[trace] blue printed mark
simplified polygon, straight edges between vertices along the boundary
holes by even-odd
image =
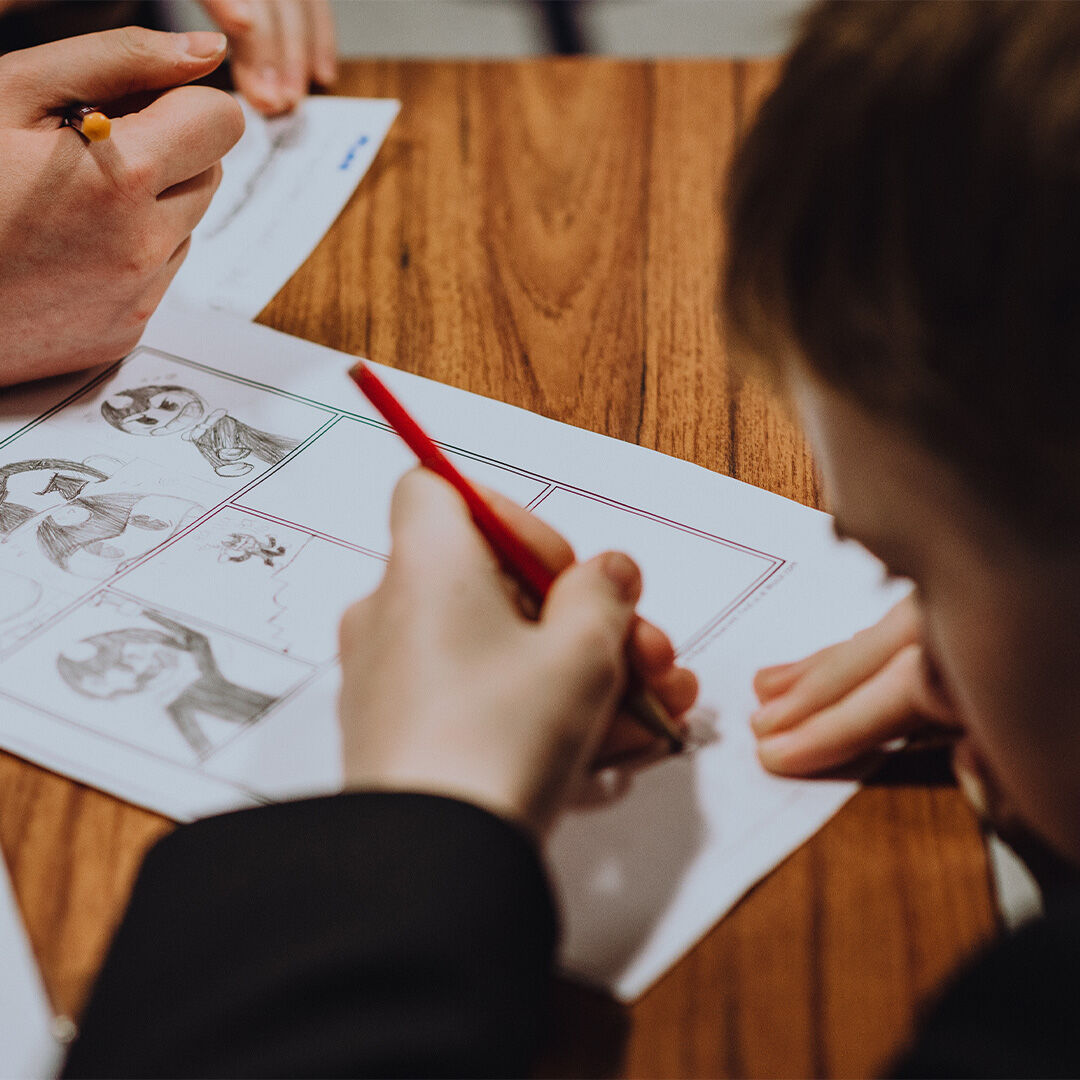
[[[353,161],[358,151],[368,143],[369,139],[368,135],[361,135],[357,141],[350,147],[345,156],[338,167],[341,172],[347,170]]]

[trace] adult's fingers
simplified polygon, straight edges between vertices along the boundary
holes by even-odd
[[[126,28],[73,37],[5,55],[0,71],[0,81],[17,84],[18,93],[5,90],[3,104],[9,115],[32,123],[72,103],[104,104],[138,92],[178,86],[205,75],[219,65],[226,52],[226,40],[222,34],[209,32],[165,33],[137,27]]]
[[[772,772],[788,775],[811,775],[846,763],[900,736],[907,734],[926,721],[918,691],[923,670],[922,649],[913,643],[904,647],[873,675],[833,704],[815,713],[799,725],[758,738],[758,755],[763,765]]]
[[[283,53],[282,28],[277,4],[272,0],[251,0],[249,26],[230,35],[232,73],[237,88],[257,110],[267,115],[275,115],[288,111],[296,103],[287,92],[283,81],[281,60]]]
[[[201,0],[203,7],[218,26],[227,34],[231,36],[243,33],[251,29],[253,22],[255,5],[249,0]]]
[[[830,646],[795,664],[792,671],[776,674],[777,682],[790,681],[785,691],[769,700],[751,716],[751,726],[759,737],[785,730],[842,698],[872,676],[903,648],[917,641],[919,636],[919,614],[914,600],[909,597],[895,606],[877,623],[853,636],[850,640]],[[755,689],[761,690],[759,680],[755,680]]]
[[[324,88],[329,88],[337,81],[337,49],[336,34],[333,15],[328,0],[309,0],[304,7],[308,18],[311,59],[314,80]]]
[[[303,10],[308,0],[276,0],[280,48],[279,67],[283,89],[290,108],[295,107],[307,92],[312,73],[310,56],[309,23]]]
[[[243,113],[231,95],[209,87],[195,86],[177,88],[164,93],[139,112],[118,118],[113,124],[113,152],[131,176],[156,196],[168,189],[204,172],[223,157],[239,139],[244,129]]]

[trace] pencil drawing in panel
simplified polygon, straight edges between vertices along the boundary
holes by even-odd
[[[57,670],[69,687],[87,697],[109,701],[134,697],[154,700],[201,761],[214,750],[214,740],[207,734],[206,724],[215,720],[228,725],[248,725],[257,721],[278,698],[232,682],[222,674],[208,636],[154,610],[143,610],[142,615],[157,627],[134,626],[92,635],[77,642],[56,658]]]
[[[219,477],[243,477],[255,468],[251,459],[268,464],[276,464],[299,445],[299,440],[263,431],[236,418],[221,408],[210,410],[202,397],[193,390],[177,385],[151,385],[133,387],[112,393],[101,405],[101,416],[112,426],[125,434],[148,437],[177,436],[193,445]]]

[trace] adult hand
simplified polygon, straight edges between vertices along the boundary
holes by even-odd
[[[287,112],[296,106],[312,84],[327,88],[337,80],[337,52],[333,16],[327,0],[201,0],[203,7],[229,37],[232,72],[236,88],[261,112],[269,116]]]
[[[627,556],[611,552],[577,564],[568,545],[542,522],[508,501],[488,494],[496,510],[552,569],[561,571],[536,620],[529,619],[456,491],[428,471],[415,470],[404,477],[395,491],[391,514],[393,549],[383,581],[371,596],[348,609],[341,627],[343,686],[340,709],[347,785],[446,793],[481,805],[543,833],[610,735],[620,748],[652,746],[652,738],[613,729],[619,700],[625,684],[628,651],[634,655],[641,674],[677,718],[691,706],[698,690],[693,674],[676,666],[668,638],[633,614],[642,587],[637,567]]]
[[[920,613],[914,596],[908,596],[887,613],[880,622],[845,641],[826,648],[796,662],[764,668],[755,675],[754,688],[762,706],[751,716],[751,725],[758,738],[758,756],[768,770],[785,775],[806,776],[840,766],[899,737],[908,735],[929,724],[958,729],[959,723],[938,684],[920,642]]]
[[[225,39],[217,33],[170,34],[130,28],[66,39],[0,56],[0,324],[5,342],[0,357],[0,385],[114,361],[132,349],[188,250],[190,234],[203,215],[220,180],[219,160],[243,133],[243,115],[230,95],[212,89],[180,85],[213,71],[225,55]],[[64,109],[77,102],[101,105],[114,116],[110,140],[92,144],[59,123]],[[122,101],[138,97],[142,107],[130,112]]]

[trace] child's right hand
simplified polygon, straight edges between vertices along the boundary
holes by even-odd
[[[751,716],[751,725],[758,739],[758,756],[767,770],[784,775],[805,776],[832,769],[929,724],[959,728],[955,715],[944,695],[920,641],[920,613],[914,595],[907,596],[874,625],[854,635],[851,639],[828,647],[798,661],[760,669],[754,679],[754,689],[762,706]]]

